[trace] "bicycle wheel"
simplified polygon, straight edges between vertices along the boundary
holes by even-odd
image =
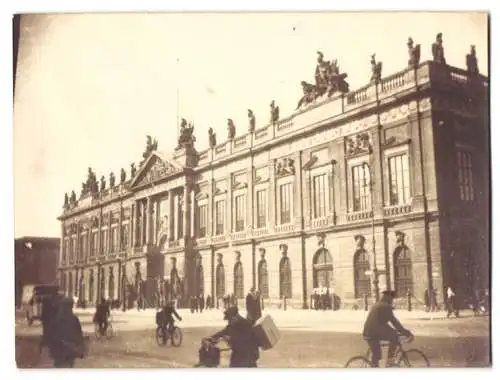
[[[157,344],[160,346],[164,346],[166,344],[166,340],[165,331],[162,327],[157,327],[155,335]]]
[[[410,349],[403,352],[400,357],[398,364],[399,367],[406,367],[423,368],[430,367],[429,361],[423,352],[416,349]]]
[[[171,334],[171,340],[172,346],[177,347],[178,347],[182,344],[183,336],[181,329],[178,327],[174,327],[174,328]]]
[[[345,368],[370,368],[371,364],[367,358],[362,356],[355,356],[348,360],[348,361],[345,366]]]

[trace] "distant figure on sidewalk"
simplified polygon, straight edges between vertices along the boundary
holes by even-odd
[[[456,295],[455,293],[450,286],[448,286],[447,291],[447,318],[449,318],[451,314],[455,314],[456,317],[459,317],[459,312],[457,306]]]
[[[205,306],[205,301],[203,295],[204,294],[200,294],[198,298],[199,306],[199,308],[200,312],[204,312],[203,311],[207,306],[206,304]]]
[[[208,309],[212,309],[211,299],[210,295],[207,295],[206,302],[206,308]]]

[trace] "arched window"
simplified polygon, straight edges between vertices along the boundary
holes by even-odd
[[[315,253],[313,260],[313,284],[314,288],[329,288],[333,287],[333,261],[331,255],[327,249],[321,248]]]
[[[241,261],[238,261],[234,266],[234,292],[233,292],[236,298],[241,299],[244,297],[244,288],[243,273],[243,269]]]
[[[412,266],[411,257],[409,249],[405,246],[399,246],[394,252],[394,268],[395,290],[397,292],[397,296],[401,297],[407,294],[408,290],[413,294]]]
[[[289,257],[283,257],[280,262],[279,269],[279,276],[280,294],[280,298],[285,297],[289,299],[292,298],[292,277],[290,261]]]
[[[72,272],[69,272],[68,275],[68,292],[67,296],[69,297],[73,297],[73,276]]]
[[[95,302],[94,295],[94,275],[93,270],[91,270],[89,278],[89,303],[93,304]]]
[[[115,292],[114,291],[114,275],[113,271],[110,271],[108,281],[108,298],[112,300],[114,299]]]
[[[370,266],[368,254],[365,249],[360,249],[355,253],[354,258],[354,277],[355,297],[360,298],[366,295],[370,296],[371,292],[371,286],[370,275],[365,272],[370,271]]]
[[[225,296],[225,270],[223,264],[218,264],[216,268],[216,296],[217,298],[221,298]]]
[[[269,284],[268,275],[267,264],[266,260],[261,260],[258,265],[258,289],[260,292],[262,298],[267,299],[269,298]]]

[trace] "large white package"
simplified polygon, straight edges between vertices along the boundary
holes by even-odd
[[[273,348],[278,342],[280,338],[280,333],[273,320],[270,315],[266,315],[259,318],[256,322],[254,326],[254,332],[258,342],[261,349],[266,350]]]

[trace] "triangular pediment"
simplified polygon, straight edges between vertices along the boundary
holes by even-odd
[[[135,176],[132,180],[130,186],[131,188],[141,186],[147,184],[154,183],[160,180],[181,172],[185,169],[182,165],[167,154],[154,151],[151,154],[141,166]]]

